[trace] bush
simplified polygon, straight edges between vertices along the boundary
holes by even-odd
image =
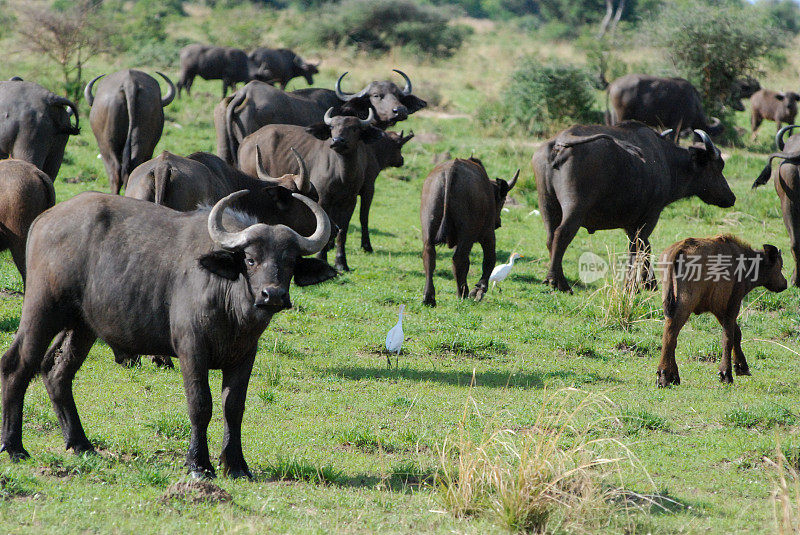
[[[714,115],[721,114],[731,95],[731,84],[736,78],[757,73],[759,61],[773,49],[780,46],[784,34],[760,19],[759,13],[755,8],[747,6],[714,6],[695,1],[668,4],[648,29],[654,45],[662,47],[667,57],[676,67],[681,75],[690,80],[699,89],[707,113]]]
[[[423,6],[411,0],[346,0],[340,4],[328,6],[317,19],[317,23],[310,25],[311,39],[322,45],[353,45],[362,50],[384,52],[395,46],[404,46],[424,54],[440,57],[451,56],[460,46],[472,30],[464,25],[449,25],[449,18],[443,10],[430,6]]]
[[[508,85],[502,96],[501,103],[493,112],[503,114],[503,120],[508,127],[520,126],[529,133],[540,135],[548,135],[572,124],[599,122],[600,113],[591,109],[595,100],[592,75],[584,69],[573,65],[553,63],[542,66],[535,58],[527,58],[522,61],[520,66],[512,74]]]

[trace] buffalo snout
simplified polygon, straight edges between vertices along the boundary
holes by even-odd
[[[393,113],[395,114],[394,119],[398,121],[402,121],[407,119],[409,114],[408,113],[408,108],[403,105],[398,106],[392,109]]]
[[[344,137],[338,136],[332,138],[331,143],[331,147],[333,150],[340,151],[346,149],[347,145],[347,141]]]
[[[276,311],[291,308],[292,306],[288,289],[270,286],[262,288],[256,299],[255,306],[258,308],[268,308],[276,310]]]

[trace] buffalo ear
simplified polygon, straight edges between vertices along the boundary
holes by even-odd
[[[305,128],[306,131],[318,139],[323,140],[328,140],[331,136],[330,129],[325,123],[321,122],[312,125]]]
[[[427,102],[417,97],[413,95],[405,95],[400,98],[401,103],[408,109],[409,114],[416,112],[426,107],[427,107]]]
[[[216,250],[200,257],[198,261],[201,267],[214,274],[230,281],[236,281],[241,273],[244,271],[244,254],[241,252],[231,252],[220,250]]]
[[[792,97],[795,101],[800,101],[800,94],[793,94]]]
[[[763,246],[766,258],[769,265],[775,265],[781,257],[781,251],[776,247],[770,244],[764,244]]]
[[[294,269],[294,281],[297,286],[305,286],[317,284],[336,277],[339,273],[325,262],[316,258],[301,257],[297,259]]]
[[[495,181],[495,190],[496,200],[499,202],[503,200],[507,195],[510,189],[509,185],[504,179],[496,178]]]
[[[360,138],[364,143],[369,144],[375,142],[379,140],[385,135],[384,131],[374,127],[369,126],[360,133]]]
[[[694,146],[690,146],[688,149],[690,154],[690,158],[693,166],[695,170],[696,170],[704,166],[708,163],[709,157],[708,151],[704,148]]]

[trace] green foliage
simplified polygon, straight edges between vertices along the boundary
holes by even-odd
[[[791,34],[796,34],[800,33],[800,6],[793,0],[761,0],[756,4],[756,8],[760,10],[765,21],[769,26]]]
[[[583,68],[568,64],[554,63],[542,65],[538,59],[529,57],[523,60],[520,65],[512,74],[508,85],[502,96],[502,104],[493,111],[501,116],[508,127],[521,127],[524,132],[542,135],[548,135],[574,123],[591,123],[599,120],[598,113],[592,110],[595,99],[592,76]]]
[[[167,438],[180,439],[188,439],[191,431],[191,427],[185,414],[161,414],[152,422],[147,425],[158,435]]]
[[[472,31],[466,26],[449,24],[449,17],[443,10],[430,6],[421,5],[412,0],[346,0],[340,4],[328,6],[313,24],[309,24],[310,38],[320,44],[331,45],[354,46],[360,50],[384,52],[395,46],[403,46],[423,54],[438,57],[446,57],[452,55],[462,44],[465,38]]]
[[[728,412],[725,416],[725,422],[736,427],[750,428],[771,429],[777,426],[790,426],[795,424],[798,420],[797,415],[784,406],[773,403],[766,403],[753,407],[738,407]]]
[[[773,49],[781,46],[782,33],[759,20],[758,14],[754,8],[742,6],[714,6],[696,1],[667,4],[661,13],[646,30],[654,45],[661,47],[668,58],[676,67],[681,75],[690,80],[700,92],[707,114],[720,114],[731,95],[731,84],[736,78],[757,72],[760,59]]]
[[[276,461],[268,465],[265,470],[265,476],[272,479],[281,480],[307,481],[316,484],[330,483],[337,484],[344,480],[344,474],[340,471],[329,465],[318,467],[311,462],[305,459],[298,459],[281,457]]]
[[[619,419],[623,422],[624,428],[625,435],[634,435],[643,430],[654,430],[665,431],[669,430],[669,422],[663,417],[641,408],[629,409],[623,411]]]

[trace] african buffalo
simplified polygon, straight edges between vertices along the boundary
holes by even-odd
[[[783,264],[780,250],[766,243],[763,250],[756,251],[733,236],[724,235],[705,239],[687,238],[668,247],[661,256],[660,265],[664,268],[662,282],[663,305],[665,318],[663,334],[661,359],[658,366],[658,387],[681,384],[675,354],[679,332],[691,315],[712,312],[724,329],[722,357],[719,366],[719,378],[724,383],[733,383],[731,356],[733,352],[733,369],[737,375],[751,375],[741,345],[742,334],[737,319],[743,298],[753,289],[760,286],[774,292],[781,292],[787,288],[787,282],[782,273]]]
[[[399,133],[388,131],[379,139],[367,146],[371,149],[372,157],[365,176],[365,181],[359,194],[360,202],[361,246],[365,252],[372,252],[369,230],[369,213],[375,189],[375,182],[381,171],[389,167],[401,167],[405,164],[402,154],[402,146],[415,136],[412,130],[408,136],[404,136],[403,130]]]
[[[318,69],[319,63],[309,63],[300,58],[296,53],[288,49],[273,49],[260,47],[247,54],[252,63],[270,72],[272,80],[280,84],[280,88],[285,90],[289,81],[296,77],[304,77],[309,86],[313,84],[313,75],[319,73]]]
[[[236,48],[226,47],[220,47],[198,44],[191,44],[183,48],[180,53],[180,66],[181,72],[178,84],[178,97],[184,88],[189,95],[195,76],[199,76],[205,80],[222,79],[222,98],[226,96],[228,87],[234,88],[238,82],[247,82],[251,80],[260,80],[268,83],[272,78],[271,72],[252,62],[244,51]]]
[[[401,71],[395,69],[407,82],[402,90],[391,82],[373,82],[358,94],[352,95],[341,92],[341,80],[347,73],[342,75],[336,85],[336,91],[313,88],[284,92],[267,84],[252,82],[218,104],[213,112],[217,137],[217,153],[231,164],[237,165],[238,147],[244,137],[269,124],[288,124],[306,126],[321,122],[324,115],[329,108],[333,108],[332,115],[351,115],[366,118],[371,108],[376,116],[376,127],[384,129],[427,105],[424,101],[413,95],[411,83],[407,75]]]
[[[55,193],[52,181],[45,173],[32,164],[21,160],[8,159],[0,161],[0,251],[8,249],[17,268],[25,282],[25,248],[29,228],[37,216],[55,204]]]
[[[333,110],[329,109],[321,123],[305,128],[294,125],[267,125],[244,139],[239,149],[239,160],[242,171],[255,175],[257,164],[257,153],[259,149],[264,158],[264,169],[271,175],[298,172],[297,162],[290,155],[289,148],[295,148],[306,162],[311,180],[319,193],[320,204],[339,228],[336,240],[336,255],[335,266],[337,270],[348,271],[345,250],[347,231],[358,196],[367,180],[367,172],[371,163],[372,153],[367,145],[380,139],[385,133],[371,125],[375,115],[371,110],[366,120],[351,116],[330,117]],[[317,257],[322,260],[326,259],[326,251],[322,251]]]
[[[70,135],[76,135],[80,132],[77,106],[67,98],[55,94],[35,83],[22,81],[0,81],[0,127],[0,158],[14,158],[23,160],[33,164],[43,171],[52,179],[56,178],[62,162],[65,146]],[[70,115],[74,115],[75,121],[74,127],[70,122]]]
[[[789,236],[793,257],[795,261],[795,268],[791,277],[791,284],[800,288],[800,135],[792,135],[786,140],[785,145],[783,139],[786,133],[800,127],[796,125],[782,127],[776,136],[776,144],[779,151],[771,154],[765,167],[752,186],[754,188],[764,184],[772,177],[774,181],[776,191],[780,200],[784,223]],[[785,160],[773,171],[771,167],[772,160],[776,158]]]
[[[732,108],[737,111],[744,111],[745,108],[741,100],[750,98],[761,89],[759,81],[752,77],[738,78],[731,85],[729,102]]]
[[[751,117],[752,139],[755,140],[757,136],[757,131],[764,119],[777,122],[777,129],[781,130],[781,123],[785,123],[792,124],[797,114],[797,102],[800,101],[800,95],[793,92],[778,92],[765,89],[761,89],[751,97]]]
[[[423,259],[426,278],[423,303],[430,306],[436,305],[433,281],[436,261],[436,245],[446,243],[449,248],[455,247],[453,255],[453,270],[459,298],[471,297],[480,302],[488,288],[489,277],[495,266],[496,255],[495,244],[495,230],[501,226],[501,211],[508,192],[516,184],[519,174],[519,169],[510,182],[500,179],[490,180],[480,159],[471,157],[467,159],[455,159],[441,163],[432,170],[423,184],[420,216],[422,225]],[[483,253],[482,275],[474,289],[470,292],[467,282],[470,252],[475,242],[480,243]]]
[[[207,428],[212,415],[212,398],[208,380],[209,369],[221,369],[224,431],[220,461],[223,472],[233,477],[252,477],[242,452],[241,429],[246,393],[259,339],[273,315],[290,306],[289,285],[296,258],[319,251],[328,241],[330,228],[323,210],[314,202],[298,194],[292,194],[307,205],[316,216],[317,227],[308,238],[283,225],[268,226],[225,208],[248,192],[235,192],[216,203],[212,209],[182,213],[147,202],[99,193],[83,193],[52,208],[36,220],[29,234],[27,266],[29,275],[19,329],[0,366],[2,381],[2,447],[14,460],[30,456],[22,444],[23,399],[28,385],[35,374],[41,374],[57,415],[67,449],[82,452],[94,451],[81,425],[72,393],[72,380],[98,337],[117,351],[135,354],[164,354],[179,357],[192,429],[186,463],[195,477],[214,476],[207,443]]]
[[[701,96],[688,80],[680,78],[666,78],[637,74],[629,74],[613,81],[608,88],[608,95],[612,108],[607,121],[607,125],[614,125],[627,120],[636,120],[657,128],[668,128],[678,132],[690,129],[701,129],[712,135],[720,134],[724,127],[716,117],[709,121],[703,110]]]
[[[128,178],[133,169],[151,158],[163,131],[164,121],[163,108],[171,103],[175,95],[175,87],[169,78],[160,72],[156,72],[168,83],[169,90],[166,96],[161,97],[160,87],[156,79],[139,70],[127,69],[109,75],[99,83],[96,96],[92,94],[93,86],[104,74],[97,76],[85,86],[84,96],[91,109],[89,117],[91,127],[98,144],[109,179],[112,192],[118,195],[122,186],[127,186]]]
[[[540,209],[547,235],[547,247],[550,253],[550,266],[544,282],[561,291],[571,291],[562,269],[563,254],[581,226],[593,233],[597,230],[621,228],[625,230],[630,242],[629,249],[632,261],[639,253],[650,254],[649,237],[656,225],[662,210],[676,200],[696,195],[704,202],[722,207],[734,206],[735,197],[722,173],[724,162],[719,151],[703,130],[693,131],[700,141],[685,149],[664,138],[671,132],[665,132],[660,136],[641,122],[629,121],[613,127],[596,125],[574,126],[560,133],[539,148],[533,157]],[[646,285],[653,288],[655,281],[649,267],[649,261],[645,261]]]

